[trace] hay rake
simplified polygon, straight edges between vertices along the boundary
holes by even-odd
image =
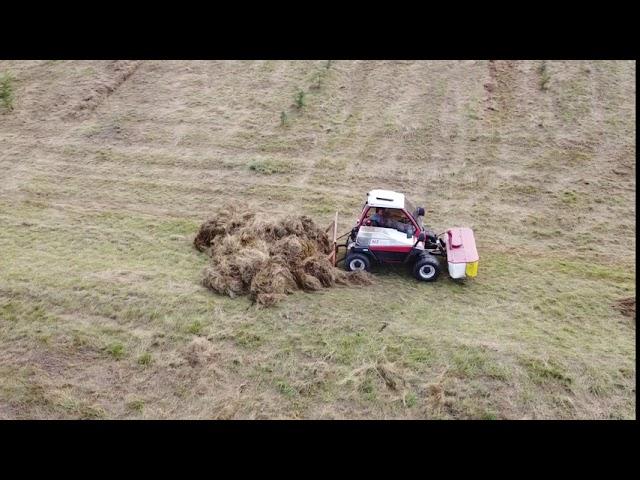
[[[351,231],[347,232],[342,235],[338,237],[337,235],[338,217],[338,212],[336,211],[334,219],[325,230],[330,236],[332,244],[332,252],[328,256],[328,257],[334,267],[346,257],[347,249],[347,244],[338,244],[338,240],[342,239],[351,233]],[[339,252],[342,247],[344,250],[344,255],[338,259]]]

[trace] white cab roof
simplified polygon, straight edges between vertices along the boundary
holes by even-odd
[[[404,194],[399,193],[387,190],[370,190],[367,195],[367,205],[374,207],[401,208],[405,207],[405,198]]]

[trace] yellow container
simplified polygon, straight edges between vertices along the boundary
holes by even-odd
[[[467,277],[474,277],[477,275],[478,267],[478,261],[474,261],[476,262],[471,262],[466,264],[466,270],[465,272]]]

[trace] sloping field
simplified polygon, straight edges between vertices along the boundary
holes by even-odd
[[[635,172],[635,61],[540,62],[480,61],[274,61],[142,62],[0,61],[0,76],[13,101],[0,102],[0,418],[597,418],[635,418]],[[246,298],[218,297],[200,284],[207,256],[191,246],[198,227],[226,200],[244,201],[267,219],[285,213],[307,214],[323,226],[340,211],[340,233],[349,229],[371,188],[400,190],[428,210],[424,222],[439,232],[452,225],[474,228],[481,258],[478,278],[462,286],[443,276],[436,284],[422,284],[397,269],[378,272],[374,286],[295,293],[273,308],[258,309]]]

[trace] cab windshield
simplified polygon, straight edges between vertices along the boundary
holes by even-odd
[[[414,205],[405,197],[405,209],[413,216],[416,209]]]

